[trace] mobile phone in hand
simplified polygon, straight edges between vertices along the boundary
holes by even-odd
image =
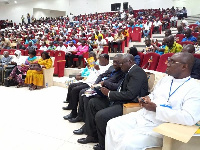
[[[147,102],[142,98],[138,98],[140,99],[140,102],[145,103]]]

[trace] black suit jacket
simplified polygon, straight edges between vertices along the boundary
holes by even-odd
[[[196,58],[195,59],[194,65],[191,72],[191,77],[195,79],[200,79],[200,59]]]
[[[102,85],[110,90],[115,91],[116,91],[118,87],[119,87],[125,76],[125,72],[124,74],[120,69],[119,71],[115,71],[114,67],[112,65],[106,72],[98,76],[97,81],[96,79],[95,84],[97,84],[102,81],[102,78],[107,77],[104,81],[104,85]]]
[[[121,86],[121,88],[120,92],[116,91],[110,91],[109,96],[110,101],[112,101],[115,103],[123,103],[134,102],[138,102],[137,97],[138,95],[139,97],[148,95],[148,81],[147,76],[143,69],[136,65],[134,65],[129,71],[126,75],[124,80]]]

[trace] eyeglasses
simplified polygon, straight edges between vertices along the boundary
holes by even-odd
[[[179,64],[177,63],[182,64],[184,63],[176,61],[175,61],[169,57],[168,60],[168,62],[166,63],[171,64]]]

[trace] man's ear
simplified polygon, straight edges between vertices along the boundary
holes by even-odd
[[[188,64],[183,64],[182,66],[182,70],[184,70],[188,68]]]

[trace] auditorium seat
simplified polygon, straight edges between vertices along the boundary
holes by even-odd
[[[140,67],[142,65],[144,57],[144,53],[140,52],[138,52],[138,54],[140,57]]]
[[[197,38],[198,38],[198,37],[200,34],[195,32],[193,32],[192,35]]]
[[[63,61],[65,61],[65,52],[63,51],[56,51],[55,53],[54,68],[54,73],[56,76],[57,74],[58,76],[59,70],[60,72],[59,67],[60,69],[63,64]],[[58,66],[59,65],[61,66]],[[64,71],[64,68],[63,69]]]
[[[16,55],[14,54],[16,50],[17,49],[9,49],[11,50],[7,50],[9,51],[9,55]]]
[[[177,34],[175,37],[175,41],[178,43],[180,43],[185,36],[184,34]]]
[[[86,60],[89,56],[89,52],[87,52],[83,54],[82,63],[83,63],[83,67],[85,67],[85,58]],[[78,58],[74,58],[73,61],[73,62],[77,62],[78,60]]]
[[[200,54],[193,54],[195,58],[196,58],[200,59]]]
[[[103,50],[102,53],[104,53],[108,54],[109,50],[109,46],[103,46]]]
[[[4,51],[9,51],[6,49],[1,49],[0,54],[1,55],[3,55]]]
[[[25,50],[21,49],[20,49],[22,57],[23,56],[25,56]]]
[[[141,42],[141,40],[142,32],[141,34],[142,31],[140,27],[134,27],[133,30],[134,31],[130,34],[132,43],[134,41]]]
[[[184,47],[186,45],[190,44],[194,45],[194,43],[189,41],[184,41],[186,42],[180,42],[180,44]]]
[[[198,26],[197,24],[190,24],[188,27],[193,30],[194,30],[194,28]]]
[[[175,53],[169,53],[161,55],[158,63],[156,71],[163,72],[165,72],[166,71],[168,58],[170,57]]]
[[[53,86],[53,78],[54,68],[53,67],[48,69],[43,68],[42,71],[43,69],[44,83],[44,85],[43,83],[44,87],[48,87]]]
[[[144,57],[141,67],[144,69],[152,70],[156,70],[157,66],[160,56],[159,54],[155,53],[151,52],[153,53],[148,53],[144,55]]]
[[[54,57],[55,55],[55,51],[51,50],[47,50],[46,52],[48,53],[50,57]]]
[[[44,50],[36,50],[36,56],[41,56],[41,55],[43,51]]]

